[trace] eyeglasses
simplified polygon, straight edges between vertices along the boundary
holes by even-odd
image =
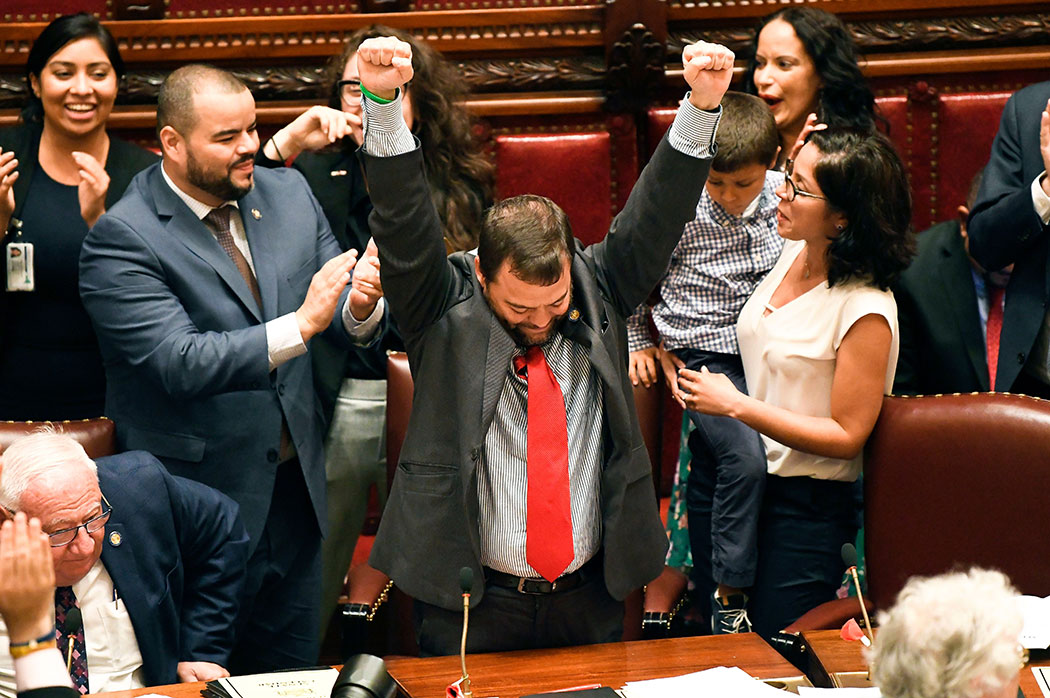
[[[357,79],[349,79],[347,80],[341,80],[337,82],[337,89],[341,99],[348,104],[359,104],[362,96],[361,87],[361,82]]]
[[[103,494],[101,498],[100,506],[102,507],[102,512],[79,525],[53,532],[48,534],[50,547],[55,548],[67,546],[76,539],[79,529],[83,528],[89,535],[103,528],[111,516],[113,508]],[[7,514],[13,517],[15,512],[4,506],[0,506]]]
[[[792,202],[799,196],[816,199],[827,200],[827,197],[815,194],[799,189],[790,176],[786,176],[785,180],[787,195],[785,201]]]

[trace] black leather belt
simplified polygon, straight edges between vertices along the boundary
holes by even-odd
[[[553,582],[540,578],[521,577],[488,568],[484,568],[486,583],[498,587],[513,589],[523,594],[543,595],[571,590],[590,580],[601,573],[601,555],[596,555],[576,571],[560,576]]]

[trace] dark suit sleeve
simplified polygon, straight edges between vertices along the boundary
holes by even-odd
[[[406,336],[417,333],[440,317],[445,310],[452,274],[446,255],[441,223],[431,198],[425,175],[421,147],[410,152],[392,157],[374,157],[359,151],[365,171],[373,206],[369,226],[379,250],[382,284],[398,326]]]
[[[154,252],[124,220],[107,214],[94,226],[83,244],[80,262],[80,285],[81,297],[103,346],[117,347],[122,357],[135,366],[143,366],[172,396],[186,398],[235,390],[246,384],[267,381],[269,372],[265,328],[263,324],[227,331],[200,332],[189,316],[176,292],[169,287],[163,263]]]
[[[206,485],[167,474],[166,479],[184,572],[184,589],[180,622],[180,661],[207,661],[225,666],[234,641],[234,624],[242,595],[248,556],[248,538],[233,500]]]
[[[899,344],[898,360],[893,387],[893,394],[915,395],[920,393],[919,382],[919,351],[916,322],[917,323],[915,303],[909,288],[904,283],[898,283],[893,289],[898,310]]]
[[[75,689],[65,686],[55,686],[53,687],[46,687],[34,689],[17,693],[17,698],[79,698],[80,694]]]
[[[671,255],[679,241],[685,225],[695,217],[696,207],[707,178],[711,160],[695,158],[678,151],[668,144],[666,133],[652,158],[639,177],[622,212],[615,218],[608,234],[604,240],[588,248],[596,263],[596,272],[623,316],[629,316],[649,295],[666,272]]]
[[[1035,211],[1031,193],[1032,178],[1026,176],[1024,164],[1025,153],[1022,144],[1025,138],[1023,129],[1034,129],[1038,135],[1039,115],[1045,106],[1045,100],[1041,106],[1022,104],[1018,94],[1007,102],[992,148],[990,159],[985,170],[977,202],[969,220],[970,253],[985,269],[996,270],[1018,261],[1046,231]],[[1027,156],[1040,158],[1038,152]],[[1026,112],[1034,109],[1034,115]]]

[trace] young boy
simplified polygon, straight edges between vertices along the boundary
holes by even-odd
[[[736,322],[741,307],[778,258],[783,242],[777,232],[775,190],[784,183],[784,174],[772,171],[779,151],[779,135],[766,103],[754,96],[729,91],[722,100],[723,113],[716,139],[717,151],[694,220],[686,225],[660,289],[660,300],[652,310],[653,320],[669,359],[677,366],[726,374],[741,391],[747,392],[737,343]],[[712,599],[712,629],[714,633],[751,631],[744,590],[755,582],[757,525],[766,475],[766,457],[758,433],[735,419],[688,412],[696,428],[689,441],[692,458],[686,496],[694,582],[702,597]],[[656,380],[660,351],[652,342],[646,320],[645,304],[628,321],[631,378],[649,385]],[[680,394],[673,371],[665,376],[673,393]]]

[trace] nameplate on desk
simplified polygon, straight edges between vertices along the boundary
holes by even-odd
[[[200,693],[207,698],[329,698],[339,672],[335,669],[328,667],[302,670],[249,675],[223,678],[208,682],[205,689]]]

